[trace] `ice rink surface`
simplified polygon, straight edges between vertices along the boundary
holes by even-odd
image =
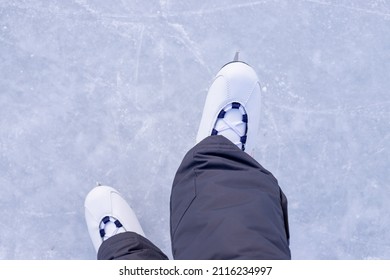
[[[258,72],[263,90],[260,131],[255,158],[276,176],[288,198],[292,257],[296,259],[390,259],[390,0],[334,0],[182,1],[178,0],[142,1],[94,1],[90,0],[54,1],[2,1],[0,9],[0,259],[96,259],[95,253],[85,225],[83,204],[86,195],[97,182],[116,187],[133,207],[148,237],[171,257],[169,227],[169,196],[174,175],[184,155],[194,144],[208,86],[221,66],[232,59],[236,50]]]

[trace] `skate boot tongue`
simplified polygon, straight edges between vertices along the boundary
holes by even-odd
[[[110,237],[119,233],[126,232],[125,228],[123,226],[120,221],[115,218],[110,216],[105,216],[102,220],[99,226],[100,231],[100,235],[103,241],[104,241]]]
[[[245,150],[246,137],[248,128],[247,124],[248,122],[248,117],[244,108],[239,102],[234,102],[224,107],[220,112],[217,119],[213,130],[212,135],[221,135],[225,137],[238,146],[241,150]]]

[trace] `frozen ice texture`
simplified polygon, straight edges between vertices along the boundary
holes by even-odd
[[[390,5],[389,1],[315,0],[211,1],[99,1],[85,0],[63,1],[11,1],[0,1],[0,259],[96,259],[84,220],[83,203],[86,195],[97,181],[117,188],[134,208],[147,236],[170,257],[169,202],[171,183],[182,158],[194,143],[208,86],[221,66],[233,58],[235,51],[240,50],[242,58],[255,68],[264,87],[259,140],[256,158],[277,177],[281,186],[288,197],[292,255],[294,259],[390,259],[390,168]]]

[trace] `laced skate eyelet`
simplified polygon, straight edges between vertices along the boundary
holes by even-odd
[[[114,223],[117,229],[123,227],[122,223],[117,219],[113,217],[109,216],[105,216],[101,221],[99,225],[99,232],[102,239],[106,236],[106,232],[105,229],[107,225],[109,222]]]
[[[243,106],[238,102],[233,102],[226,105],[219,113],[213,129],[210,135],[217,135],[222,134],[223,131],[231,129],[233,131],[234,131],[238,138],[237,139],[236,145],[241,144],[241,150],[244,151],[245,149],[245,145],[247,141],[248,123],[248,115],[245,110],[244,106]],[[241,119],[237,120],[238,124],[245,123],[245,128],[244,133],[236,128],[237,124],[236,122],[231,123],[228,119],[227,121],[226,114],[231,110],[239,110],[242,116]],[[215,128],[218,122],[223,122],[224,126],[218,128],[218,130]]]

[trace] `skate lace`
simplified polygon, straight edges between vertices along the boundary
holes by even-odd
[[[247,138],[248,122],[248,116],[244,108],[239,102],[234,102],[229,104],[222,109],[219,114],[213,130],[211,135],[221,135],[225,136],[242,150],[244,151]]]
[[[111,216],[105,216],[101,221],[99,227],[99,229],[100,235],[103,241],[104,241],[110,237],[120,232],[122,232],[126,231],[121,222],[117,219]]]

